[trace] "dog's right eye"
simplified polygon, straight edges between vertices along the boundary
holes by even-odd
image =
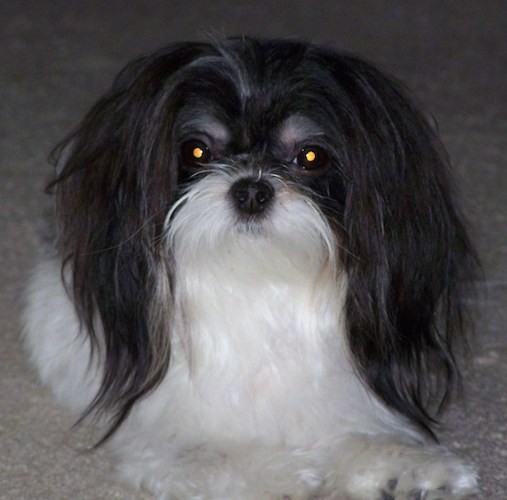
[[[212,156],[209,147],[203,142],[199,140],[190,140],[183,143],[181,150],[182,159],[186,167],[197,168],[209,162]]]

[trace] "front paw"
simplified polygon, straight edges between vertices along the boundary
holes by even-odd
[[[346,498],[352,500],[450,500],[462,499],[477,492],[477,475],[473,467],[467,465],[453,455],[441,448],[423,448],[386,441],[370,443],[369,447],[363,444],[362,449],[349,464],[350,475],[346,481]]]
[[[447,452],[441,453],[430,453],[421,453],[412,464],[408,465],[401,475],[395,490],[395,499],[418,500],[445,500],[465,498],[478,492],[477,475],[474,468],[463,463],[456,457],[451,455]]]

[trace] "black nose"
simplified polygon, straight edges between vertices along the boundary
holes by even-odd
[[[231,186],[230,192],[237,208],[241,211],[250,214],[256,214],[266,209],[274,195],[274,188],[267,182],[262,180],[244,179],[240,179]]]

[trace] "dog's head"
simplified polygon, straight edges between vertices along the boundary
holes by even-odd
[[[72,291],[79,315],[94,339],[98,314],[104,339],[105,370],[102,388],[91,408],[113,408],[112,432],[128,414],[133,404],[157,385],[168,369],[172,290],[179,259],[205,258],[242,239],[270,254],[280,253],[316,269],[326,266],[346,276],[348,285],[345,309],[350,349],[361,377],[386,404],[425,428],[432,422],[427,401],[442,403],[457,369],[449,346],[462,321],[460,283],[470,275],[473,252],[452,196],[447,161],[434,130],[408,100],[400,84],[359,59],[296,41],[263,41],[241,38],[215,43],[178,43],[129,64],[66,142],[63,164],[53,184],[57,194],[58,242],[63,257],[72,267]]]

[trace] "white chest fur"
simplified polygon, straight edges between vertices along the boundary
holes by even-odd
[[[269,242],[256,239],[255,244],[246,237],[223,243],[224,247],[205,258],[194,254],[191,261],[179,254],[175,283],[175,306],[172,336],[172,361],[167,378],[141,408],[144,424],[149,413],[155,426],[171,420],[171,432],[184,435],[192,440],[213,439],[258,440],[299,444],[315,441],[325,428],[335,431],[337,425],[348,429],[366,419],[371,420],[373,403],[358,381],[349,362],[346,345],[343,312],[346,282],[317,260],[290,258],[272,247]]]

